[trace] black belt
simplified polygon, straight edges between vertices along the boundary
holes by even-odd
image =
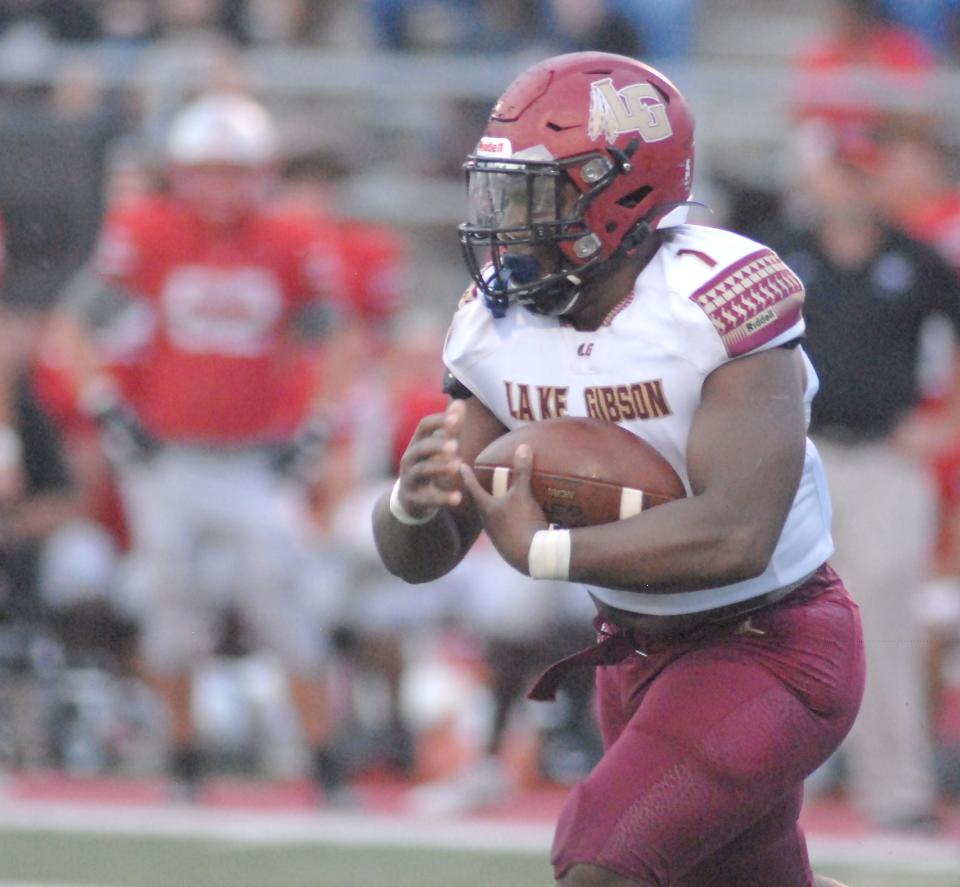
[[[527,695],[529,699],[539,701],[554,700],[560,685],[570,670],[579,668],[617,665],[632,654],[649,655],[642,645],[645,635],[656,641],[674,642],[690,639],[705,631],[707,633],[739,622],[743,617],[781,601],[811,578],[807,577],[798,582],[737,603],[701,612],[689,614],[690,620],[684,624],[672,623],[676,627],[660,633],[646,631],[639,623],[648,619],[647,626],[656,624],[655,620],[663,623],[675,617],[651,617],[598,604],[599,614],[595,622],[601,637],[595,644],[553,663],[540,675]],[[610,625],[619,630],[611,632]]]
[[[622,630],[655,638],[664,637],[681,637],[704,626],[722,624],[733,621],[782,600],[810,577],[806,577],[798,582],[737,602],[708,610],[684,614],[659,615],[641,614],[612,607],[594,598],[601,620]]]

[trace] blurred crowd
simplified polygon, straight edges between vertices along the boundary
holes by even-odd
[[[304,122],[304,110],[257,94],[240,63],[245,46],[359,48],[376,53],[499,52],[607,49],[670,65],[699,53],[698,0],[161,0],[5,0],[0,3],[0,206],[6,247],[0,308],[0,763],[10,770],[171,775],[180,792],[202,797],[204,777],[222,772],[310,778],[324,801],[350,804],[358,777],[384,771],[414,780],[420,809],[439,813],[494,800],[527,779],[573,782],[600,754],[595,726],[584,714],[591,686],[571,684],[550,707],[525,705],[522,693],[538,669],[591,641],[590,603],[575,587],[523,578],[482,543],[447,579],[411,588],[385,575],[373,550],[368,516],[422,415],[443,409],[441,349],[446,320],[414,290],[417,248],[408,229],[352,215],[340,186],[372,148],[346,154]],[[927,824],[938,802],[960,798],[960,387],[955,382],[960,303],[960,186],[956,133],[920,99],[934,74],[960,53],[960,2],[944,0],[831,0],[819,34],[784,60],[793,75],[783,181],[769,190],[726,188],[721,223],[778,247],[813,293],[819,279],[876,291],[877,306],[892,305],[909,270],[902,255],[919,244],[924,269],[942,262],[941,293],[901,319],[909,393],[875,428],[831,420],[813,428],[841,466],[863,460],[859,445],[888,444],[920,473],[930,500],[908,570],[884,599],[868,598],[878,570],[849,582],[854,597],[886,614],[866,648],[880,663],[899,642],[897,699],[876,701],[902,729],[920,775],[881,811],[849,759],[882,762],[905,746],[853,747],[816,780],[818,791],[846,790],[879,822]],[[897,555],[902,541],[855,531],[837,554]],[[59,51],[79,45],[105,49],[101,70],[74,66]],[[877,506],[853,481],[843,500],[854,526]],[[144,64],[181,75],[160,93],[137,77]],[[845,239],[868,222],[900,239],[859,245]],[[473,117],[465,115],[449,157],[471,148]],[[838,233],[822,250],[796,233],[810,229]],[[866,320],[851,325],[854,338],[875,334]],[[878,338],[879,352],[897,353],[902,342]],[[857,401],[885,397],[863,386]]]
[[[503,53],[548,40],[573,49],[599,42],[625,50],[643,50],[656,44],[664,47],[656,53],[674,55],[689,52],[698,0],[677,0],[656,4],[626,0],[518,0],[365,0],[355,3],[336,0],[138,0],[7,0],[0,9],[0,23],[5,28],[36,27],[55,40],[130,47],[201,32],[214,32],[239,45],[298,45],[326,46],[349,43],[391,50],[475,50]]]

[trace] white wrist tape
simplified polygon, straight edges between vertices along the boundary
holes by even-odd
[[[410,514],[404,507],[399,499],[400,479],[398,478],[395,483],[392,490],[389,502],[389,509],[394,518],[403,524],[412,526],[424,524],[430,521],[437,513],[439,509],[435,508],[431,509],[423,517],[416,517]]]
[[[571,557],[571,538],[569,529],[547,529],[538,531],[533,536],[528,555],[528,571],[531,578],[568,580]]]

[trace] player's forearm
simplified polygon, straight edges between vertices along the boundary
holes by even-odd
[[[465,540],[459,526],[448,509],[441,509],[429,522],[418,525],[403,524],[391,513],[389,505],[389,493],[385,493],[376,504],[373,513],[373,527],[376,546],[382,562],[390,573],[411,583],[420,583],[437,579],[452,570],[461,560],[472,541]]]
[[[767,567],[778,539],[777,527],[758,528],[756,522],[728,513],[720,514],[694,497],[663,505],[628,520],[571,531],[570,579],[603,587],[646,592],[677,592],[725,585],[758,576]]]

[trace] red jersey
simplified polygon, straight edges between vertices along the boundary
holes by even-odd
[[[205,225],[173,199],[155,196],[115,211],[106,221],[93,266],[100,275],[138,300],[144,308],[143,336],[123,383],[128,397],[146,428],[159,438],[187,443],[232,444],[254,443],[288,437],[303,417],[315,390],[309,349],[297,343],[292,321],[299,310],[319,300],[341,298],[341,256],[316,225],[301,216],[257,215],[232,228],[220,229]]]
[[[843,128],[858,128],[873,124],[884,109],[871,100],[878,91],[920,101],[931,84],[925,75],[932,73],[936,60],[933,50],[918,36],[908,29],[894,25],[878,25],[856,41],[841,35],[826,35],[816,40],[796,58],[795,111],[802,118],[816,117]],[[880,86],[868,87],[858,79],[860,69],[877,70],[887,78]],[[822,78],[830,74],[830,89],[826,91]],[[826,94],[831,101],[822,100]]]
[[[400,309],[408,275],[409,258],[407,244],[397,232],[385,225],[367,221],[334,217],[322,218],[320,222],[328,233],[330,244],[337,244],[341,258],[343,271],[344,296],[354,314],[366,321],[375,323],[388,320]]]

